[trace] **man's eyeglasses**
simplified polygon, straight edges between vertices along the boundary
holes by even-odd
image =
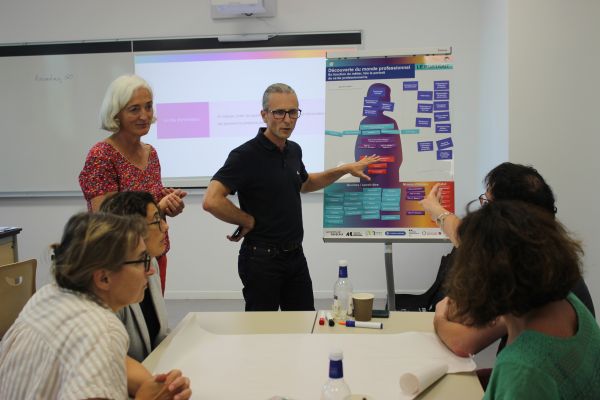
[[[157,225],[158,228],[160,232],[165,232],[166,230],[166,219],[163,217],[161,217],[161,218],[147,224],[150,225]]]
[[[483,194],[481,194],[478,198],[479,201],[481,206],[483,206],[489,203],[489,201],[486,196],[485,193]]]
[[[301,110],[299,109],[284,110],[282,109],[277,109],[273,110],[268,110],[273,116],[274,119],[281,120],[285,118],[286,114],[288,115],[290,119],[297,119],[299,118],[301,114]]]
[[[122,262],[125,266],[125,264],[143,264],[145,272],[147,272],[150,270],[151,262],[151,256],[147,254],[142,259]]]

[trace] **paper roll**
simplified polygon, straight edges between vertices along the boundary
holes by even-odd
[[[415,395],[421,392],[447,373],[448,369],[448,364],[437,363],[439,364],[431,364],[417,368],[414,371],[405,373],[401,375],[399,381],[402,392],[407,395]]]

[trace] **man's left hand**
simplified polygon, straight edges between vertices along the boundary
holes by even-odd
[[[372,155],[363,158],[356,162],[348,164],[348,172],[353,176],[368,180],[370,181],[371,179],[368,175],[364,173],[364,169],[370,164],[380,161],[381,157],[376,155]]]

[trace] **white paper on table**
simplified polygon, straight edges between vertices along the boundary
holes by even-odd
[[[447,373],[448,369],[448,365],[441,363],[431,363],[433,364],[422,365],[411,370],[411,372],[406,372],[401,375],[399,381],[401,391],[404,395],[415,396],[423,391]]]
[[[190,378],[194,400],[223,400],[227,399],[264,400],[277,395],[298,400],[319,398],[321,388],[328,376],[328,353],[336,346],[344,351],[344,378],[353,392],[368,395],[375,400],[396,399],[413,399],[417,394],[407,395],[401,392],[398,381],[402,374],[428,364],[437,363],[448,365],[448,373],[474,370],[476,366],[472,358],[461,358],[456,356],[443,345],[434,333],[411,332],[398,334],[369,335],[267,334],[233,335],[216,335],[204,330],[195,318],[190,318],[183,329],[179,329],[156,364],[155,373],[177,368]]]

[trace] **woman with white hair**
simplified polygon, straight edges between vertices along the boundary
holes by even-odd
[[[150,193],[158,204],[162,214],[173,217],[181,213],[184,207],[183,199],[187,193],[179,189],[164,188],[161,181],[161,168],[156,150],[149,144],[144,143],[140,140],[149,132],[151,124],[155,121],[152,89],[146,81],[137,75],[123,75],[114,80],[109,86],[102,103],[100,115],[102,129],[113,133],[107,138],[95,144],[89,151],[83,168],[79,176],[79,183],[90,211],[97,211],[105,198],[115,192],[134,191],[145,191]],[[158,257],[163,293],[166,277],[166,256]],[[169,248],[168,244],[165,253]]]

